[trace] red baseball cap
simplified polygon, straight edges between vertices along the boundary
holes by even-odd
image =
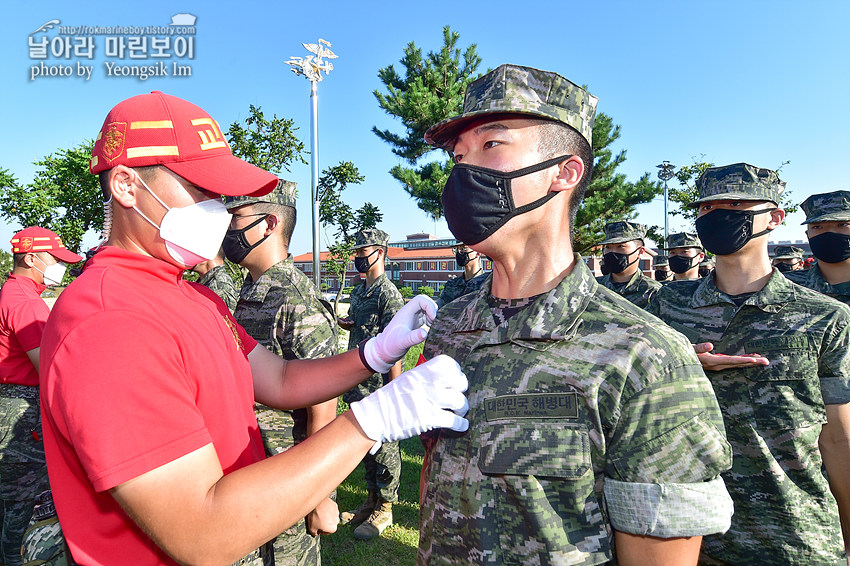
[[[276,176],[234,156],[217,122],[201,108],[180,98],[155,91],[126,99],[118,104],[109,112],[95,141],[90,167],[91,174],[97,174],[118,165],[133,167],[161,165],[200,188],[228,196],[252,195],[261,196],[270,192],[279,184]]]
[[[39,227],[29,227],[20,231],[13,236],[10,242],[12,246],[12,251],[14,254],[43,252],[47,252],[59,260],[68,263],[76,263],[82,261],[82,257],[71,251],[66,248],[58,235],[47,229]]]

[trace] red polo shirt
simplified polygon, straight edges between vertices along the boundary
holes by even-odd
[[[40,361],[42,370],[41,393],[43,429],[49,475],[59,519],[75,560],[83,564],[174,564],[124,513],[107,490],[212,443],[225,474],[264,459],[264,451],[253,409],[253,383],[247,355],[257,344],[233,319],[225,304],[210,290],[181,279],[182,270],[164,261],[108,246],[90,260],[83,274],[66,289],[56,303],[44,333]]]
[[[10,275],[0,290],[0,383],[38,386],[39,382],[38,374],[26,353],[40,346],[43,330],[50,311],[40,294],[47,287],[26,276]]]

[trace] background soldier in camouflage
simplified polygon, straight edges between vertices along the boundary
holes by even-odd
[[[667,255],[663,254],[657,254],[653,259],[654,279],[659,282],[664,283],[672,280],[673,274],[669,267],[669,263]]]
[[[225,303],[231,312],[235,310],[238,297],[238,291],[235,283],[233,279],[230,275],[224,261],[224,253],[222,249],[217,256],[212,260],[203,262],[194,266],[192,270],[200,275],[197,282],[209,288],[217,294]]]
[[[674,274],[674,280],[687,280],[700,278],[699,267],[706,257],[701,243],[697,234],[689,232],[681,232],[669,235],[664,249],[667,253],[671,270]]]
[[[604,228],[605,239],[599,244],[603,246],[603,269],[607,274],[596,279],[600,284],[616,292],[637,306],[645,308],[654,294],[661,287],[660,283],[644,275],[639,268],[640,257],[644,250],[644,238],[646,234],[646,227],[642,224],[625,221],[609,222]]]
[[[10,242],[13,255],[13,270],[0,290],[0,565],[17,566],[22,563],[21,552],[22,539],[33,512],[36,496],[49,488],[42,436],[39,393],[39,354],[43,330],[50,311],[40,295],[48,285],[59,285],[64,275],[64,263],[77,263],[83,258],[66,249],[58,235],[41,227],[30,227],[16,233]]]
[[[772,265],[779,271],[783,273],[788,273],[794,271],[799,271],[803,269],[803,261],[804,249],[793,246],[781,245],[774,248],[774,254],[771,260]]]
[[[469,379],[470,431],[460,435],[443,431],[426,439],[418,564],[472,564],[585,565],[608,563],[616,553],[623,563],[696,564],[701,535],[726,530],[733,509],[719,474],[729,467],[731,457],[716,400],[687,340],[633,304],[599,284],[573,249],[569,230],[590,178],[593,159],[590,144],[596,98],[557,74],[505,64],[467,87],[463,115],[436,125],[425,134],[428,142],[453,152],[456,163],[442,194],[449,227],[457,238],[494,260],[494,273],[482,288],[441,308],[424,347],[426,358],[448,353],[462,365]],[[506,180],[500,173],[522,169],[529,173]],[[504,202],[500,216],[489,213]]]
[[[716,270],[711,277],[664,286],[648,309],[691,338],[718,397],[734,456],[732,469],[723,475],[736,506],[731,529],[725,534],[706,537],[702,546],[707,564],[763,565],[833,565],[843,562],[844,549],[839,521],[839,509],[846,529],[850,502],[850,344],[850,311],[844,305],[790,282],[769,264],[767,234],[783,222],[785,212],[777,206],[784,184],[773,171],[742,164],[708,169],[697,181],[699,191],[697,229],[705,249],[716,254]],[[821,471],[823,465],[828,473],[829,483]]]
[[[438,306],[442,306],[461,296],[479,289],[489,275],[483,269],[480,254],[464,244],[459,244],[453,248],[457,265],[464,268],[464,273],[449,280],[444,287],[437,301]]]
[[[850,191],[839,190],[832,192],[812,195],[800,204],[806,215],[807,235],[813,255],[817,258],[817,262],[810,270],[787,273],[786,277],[794,282],[839,300],[850,305]]]
[[[401,294],[385,274],[385,261],[389,235],[380,229],[366,229],[357,232],[355,244],[355,268],[366,277],[364,282],[356,286],[351,294],[348,318],[339,320],[340,326],[349,331],[348,349],[356,348],[363,341],[382,332],[395,314],[404,304]],[[341,513],[341,522],[356,525],[354,536],[359,539],[366,540],[379,536],[393,522],[392,505],[398,498],[398,490],[401,474],[401,461],[398,443],[386,443],[374,454],[368,454],[364,459],[367,499],[358,509]],[[401,361],[386,374],[376,373],[343,396],[343,400],[349,404],[361,399],[396,377],[401,373]]]
[[[263,220],[243,233],[246,243],[257,243],[239,263],[250,271],[243,284],[234,316],[250,335],[269,350],[285,359],[311,359],[331,356],[336,353],[335,320],[319,300],[315,286],[295,265],[287,249],[296,223],[295,184],[282,180],[276,189],[264,197],[226,197],[226,205],[233,216],[231,230],[236,231],[258,219]],[[338,402],[334,399],[324,403],[291,411],[282,411],[257,403],[255,409],[266,453],[270,456],[280,453],[300,442],[334,419]],[[321,564],[320,543],[314,523],[323,509],[318,509],[282,533],[274,542],[275,562],[276,566],[315,566]],[[328,513],[337,512],[334,502],[322,503]]]

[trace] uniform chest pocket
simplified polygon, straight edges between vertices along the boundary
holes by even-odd
[[[588,433],[581,427],[560,422],[514,422],[509,422],[488,424],[481,436],[481,450],[478,468],[485,474],[513,475],[562,478],[581,478],[591,467],[590,443]]]
[[[520,421],[487,423],[481,435],[478,467],[486,477],[487,488],[481,491],[482,500],[492,501],[485,512],[485,522],[497,526],[500,563],[514,565],[538,564],[543,565],[561,564],[567,556],[586,555],[596,563],[610,559],[607,533],[602,512],[601,497],[595,491],[589,434],[581,425],[556,421]]]
[[[749,368],[746,372],[747,382],[755,422],[758,426],[767,430],[785,430],[806,427],[826,422],[825,409],[820,388],[817,359],[811,349],[786,349],[760,352],[770,360],[770,366]]]

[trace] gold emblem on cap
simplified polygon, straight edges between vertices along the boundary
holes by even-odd
[[[113,122],[107,125],[107,130],[103,137],[102,148],[102,152],[109,162],[119,157],[123,153],[126,136],[126,123],[120,122]]]

